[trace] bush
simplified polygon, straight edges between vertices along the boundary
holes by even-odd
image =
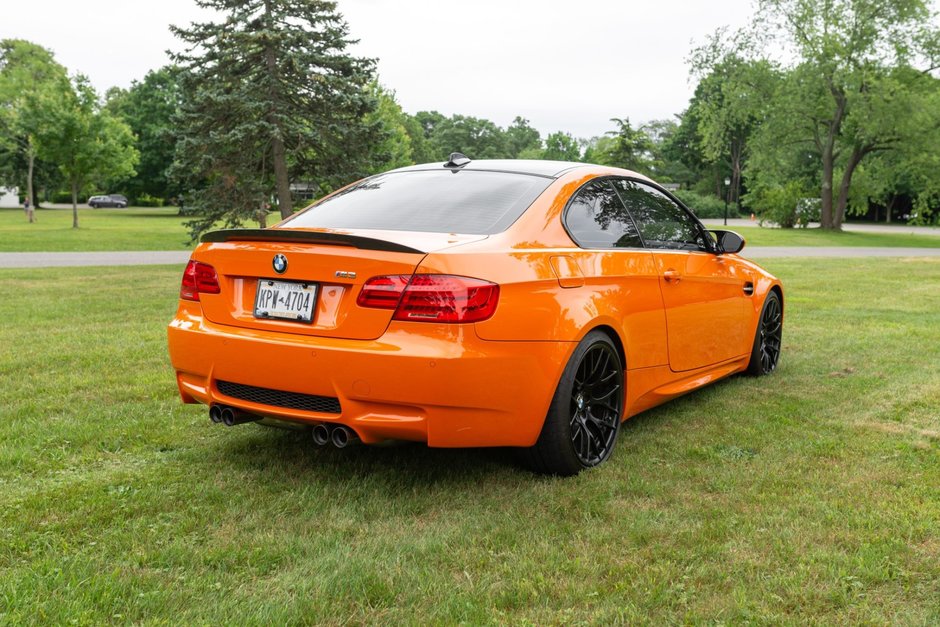
[[[680,200],[701,219],[708,218],[723,218],[725,210],[725,205],[724,201],[713,196],[705,196],[689,190],[678,190],[672,193]],[[728,206],[729,216],[737,216],[737,212],[735,206]]]
[[[796,209],[796,224],[805,229],[810,222],[821,222],[821,198],[802,198],[797,202]]]
[[[55,192],[52,196],[52,203],[65,203],[72,204],[72,196],[71,192],[65,191]],[[78,202],[83,202],[84,199],[79,195]]]
[[[142,194],[136,198],[134,204],[140,207],[163,207],[165,203],[165,199],[147,195],[149,194]]]
[[[788,181],[785,185],[778,185],[770,187],[760,187],[746,196],[746,202],[758,208],[758,214],[761,224],[766,221],[774,223],[783,228],[791,228],[798,224],[805,226],[814,211],[814,204],[811,199],[807,199],[805,186],[799,181]]]

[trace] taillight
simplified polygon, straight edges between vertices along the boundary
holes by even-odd
[[[482,321],[491,317],[496,309],[500,287],[492,282],[460,276],[429,274],[417,274],[412,276],[396,275],[373,277],[364,284],[357,301],[360,306],[389,309],[395,309],[393,320],[449,323],[465,323]]]
[[[410,275],[390,275],[374,277],[365,282],[357,298],[357,305],[364,307],[386,309],[394,309],[398,306],[401,296],[411,277]]]
[[[190,260],[187,265],[182,278],[180,290],[180,298],[194,301],[198,301],[200,293],[216,294],[220,292],[220,287],[217,274],[213,266],[196,261]]]

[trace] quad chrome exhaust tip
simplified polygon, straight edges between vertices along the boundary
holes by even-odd
[[[341,449],[360,442],[358,435],[351,429],[343,425],[336,425],[330,435],[331,441],[336,448]]]
[[[313,442],[319,446],[324,446],[331,442],[331,435],[330,428],[323,423],[315,425],[312,431]]]
[[[354,430],[344,425],[334,425],[326,423],[319,423],[312,428],[312,438],[315,444],[319,446],[324,446],[330,444],[339,449],[345,448],[351,445],[359,443],[360,439]]]
[[[209,417],[212,422],[217,424],[222,422],[222,406],[218,405],[211,405],[209,411]]]
[[[217,404],[212,404],[209,410],[209,418],[214,423],[221,423],[231,427],[237,425],[261,420],[262,416],[249,413],[229,406]]]

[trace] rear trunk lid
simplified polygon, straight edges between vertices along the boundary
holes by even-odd
[[[275,331],[300,335],[369,340],[378,338],[386,331],[394,311],[359,307],[356,302],[362,284],[373,276],[395,274],[411,275],[428,252],[482,239],[486,236],[361,230],[353,232],[272,228],[263,230],[241,229],[211,232],[205,236],[192,257],[198,261],[212,265],[218,274],[221,290],[219,294],[199,294],[204,316],[214,323],[256,330]],[[257,316],[256,299],[260,282],[278,287],[286,283],[312,286],[312,318],[310,322]],[[287,267],[281,273],[275,270],[276,255],[283,255]]]

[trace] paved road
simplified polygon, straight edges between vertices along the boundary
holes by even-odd
[[[878,224],[866,223],[843,223],[843,230],[851,232],[886,233],[905,235],[927,235],[940,236],[940,227]],[[732,228],[745,227],[759,227],[759,222],[746,219],[735,219],[728,219],[728,226]],[[703,223],[711,227],[719,227],[723,225],[723,219],[703,219]],[[811,228],[819,227],[819,223],[809,223]]]
[[[135,251],[131,252],[32,252],[0,253],[0,268],[31,268],[77,266],[173,265],[184,265],[189,257],[190,251]],[[810,247],[746,247],[741,256],[754,259],[788,257],[929,257],[940,256],[940,248]]]
[[[740,255],[748,258],[759,259],[763,258],[794,257],[808,258],[821,257],[929,257],[940,256],[940,248],[872,247],[785,247],[755,246],[745,248]]]
[[[77,266],[155,265],[184,265],[190,256],[190,251],[116,251],[112,252],[22,252],[0,253],[0,268],[27,268]]]

